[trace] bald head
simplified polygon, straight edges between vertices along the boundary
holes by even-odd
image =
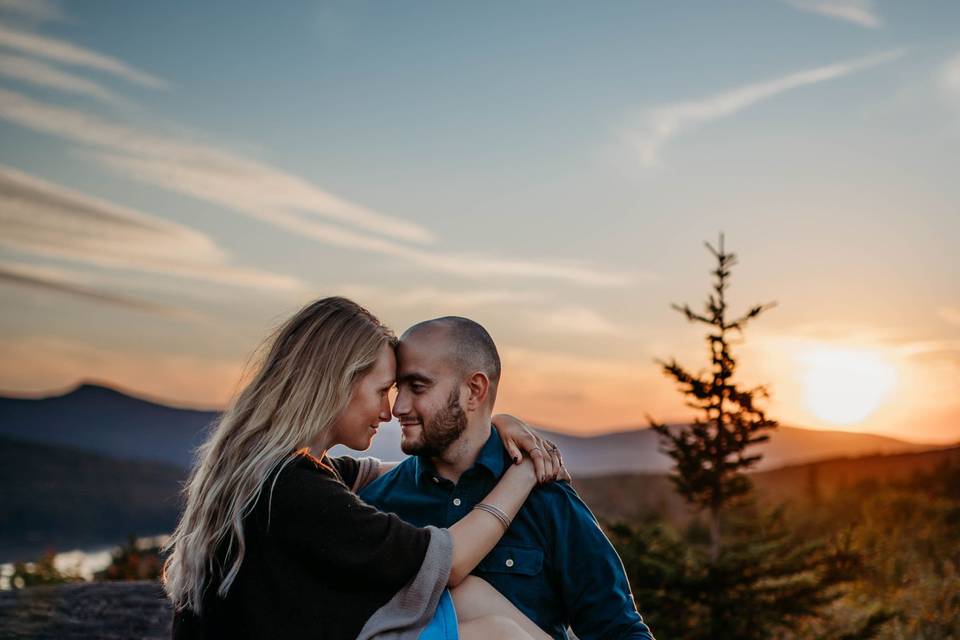
[[[485,374],[490,381],[491,391],[491,402],[495,395],[501,372],[501,365],[496,346],[488,332],[478,323],[467,318],[456,316],[447,316],[418,323],[409,328],[401,337],[401,341],[427,337],[439,348],[437,354],[447,359],[450,366],[458,373],[464,376],[480,371]]]

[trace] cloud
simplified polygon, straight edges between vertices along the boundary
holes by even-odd
[[[873,0],[783,0],[789,5],[799,10],[854,23],[860,26],[868,28],[877,28],[883,25],[883,21],[878,13]]]
[[[0,117],[33,130],[84,144],[106,149],[110,152],[96,157],[107,166],[132,177],[274,223],[301,212],[327,217],[374,232],[411,241],[430,242],[434,237],[425,229],[408,222],[373,212],[324,191],[309,182],[263,164],[203,145],[151,133],[114,123],[94,115],[37,101],[18,93],[0,89]]]
[[[48,291],[65,294],[95,302],[130,310],[165,315],[175,315],[188,316],[192,314],[184,309],[100,290],[86,286],[78,282],[74,274],[60,270],[8,262],[0,262],[0,282],[35,290]]]
[[[954,357],[960,353],[960,340],[955,339],[953,340],[930,340],[914,341],[902,344],[896,347],[896,351],[903,355],[912,357],[917,356],[942,356],[947,355]]]
[[[118,106],[129,104],[127,100],[95,82],[77,75],[71,74],[39,61],[17,56],[0,54],[0,74],[38,86],[90,97],[113,106]]]
[[[0,0],[0,12],[19,16],[35,22],[56,21],[63,20],[64,17],[58,5],[48,0]]]
[[[292,277],[229,265],[225,252],[206,236],[188,227],[82,194],[0,165],[0,245],[23,253],[69,260],[102,267],[128,269],[243,287],[256,287],[270,289],[302,290],[304,285]]]
[[[939,317],[946,322],[960,327],[960,307],[940,307],[938,310]]]
[[[953,97],[960,98],[960,53],[952,57],[941,67],[939,75],[939,80],[941,88],[947,93]]]
[[[0,118],[37,131],[101,149],[84,153],[107,168],[127,177],[193,197],[260,220],[294,234],[337,247],[382,255],[424,268],[474,279],[493,277],[550,279],[591,286],[624,286],[640,279],[654,279],[655,274],[607,271],[572,262],[499,258],[489,254],[442,253],[402,244],[398,240],[428,244],[436,241],[432,233],[419,225],[377,213],[326,192],[307,181],[264,164],[200,144],[154,134],[118,124],[85,112],[39,102],[16,92],[0,89]],[[325,217],[360,229],[356,231],[322,222],[316,218]]]
[[[904,50],[893,50],[848,61],[795,73],[770,81],[747,85],[699,100],[669,104],[651,109],[644,115],[642,123],[626,134],[628,141],[633,144],[639,153],[641,164],[645,166],[657,165],[662,148],[672,139],[706,123],[731,116],[756,103],[794,89],[838,78],[883,64],[904,56]]]
[[[171,150],[160,147],[143,151],[156,152],[156,156],[149,157],[112,153],[91,153],[103,165],[128,177],[241,212],[272,224],[289,229],[300,221],[306,229],[312,222],[297,212],[306,212],[320,215],[372,232],[419,243],[433,243],[434,236],[423,227],[374,212],[325,192],[306,181],[254,162],[202,148]]]
[[[548,296],[542,292],[501,289],[464,289],[446,290],[433,287],[413,287],[406,289],[395,288],[389,289],[363,285],[345,285],[336,288],[339,293],[350,298],[368,300],[380,306],[386,304],[393,308],[446,309],[458,312],[467,309],[487,307],[491,305],[505,305],[538,302],[545,300]]]
[[[134,68],[119,60],[78,46],[66,41],[15,29],[0,25],[0,47],[16,50],[25,54],[50,60],[69,65],[84,67],[108,73],[134,83],[153,89],[164,89],[169,86],[167,82],[157,77]]]
[[[561,334],[587,336],[600,336],[604,335],[615,336],[627,334],[626,328],[615,324],[593,310],[585,307],[565,306],[546,310],[539,310],[530,316],[531,325],[539,331]]]
[[[649,413],[663,417],[677,415],[683,404],[676,401],[669,384],[655,366],[647,366],[648,361],[637,362],[636,358],[609,359],[502,344],[499,349],[503,365],[503,377],[498,391],[497,410],[520,416],[546,428],[556,428],[583,433],[602,429],[633,427],[645,424],[644,414]]]

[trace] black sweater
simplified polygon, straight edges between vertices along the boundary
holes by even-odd
[[[174,640],[229,638],[295,638],[355,639],[368,618],[418,573],[430,540],[429,530],[410,526],[392,514],[385,514],[362,502],[349,490],[358,472],[358,463],[350,458],[324,458],[329,468],[306,456],[299,456],[278,474],[271,501],[269,479],[254,510],[244,521],[246,549],[241,569],[225,598],[216,596],[216,582],[206,590],[200,616],[190,611],[175,612],[173,623]]]

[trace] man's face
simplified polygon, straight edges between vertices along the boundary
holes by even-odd
[[[442,331],[425,331],[403,339],[398,347],[397,396],[393,406],[393,413],[401,423],[401,448],[405,454],[435,457],[442,455],[452,443],[458,439],[467,427],[467,418],[460,402],[461,382],[458,374],[451,365],[448,342]]]

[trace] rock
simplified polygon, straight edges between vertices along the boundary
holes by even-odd
[[[161,587],[156,581],[139,582],[96,582],[34,587],[21,590],[0,592],[0,640],[29,638],[39,640],[73,640],[97,638],[103,640],[157,640],[170,638],[171,609]]]

